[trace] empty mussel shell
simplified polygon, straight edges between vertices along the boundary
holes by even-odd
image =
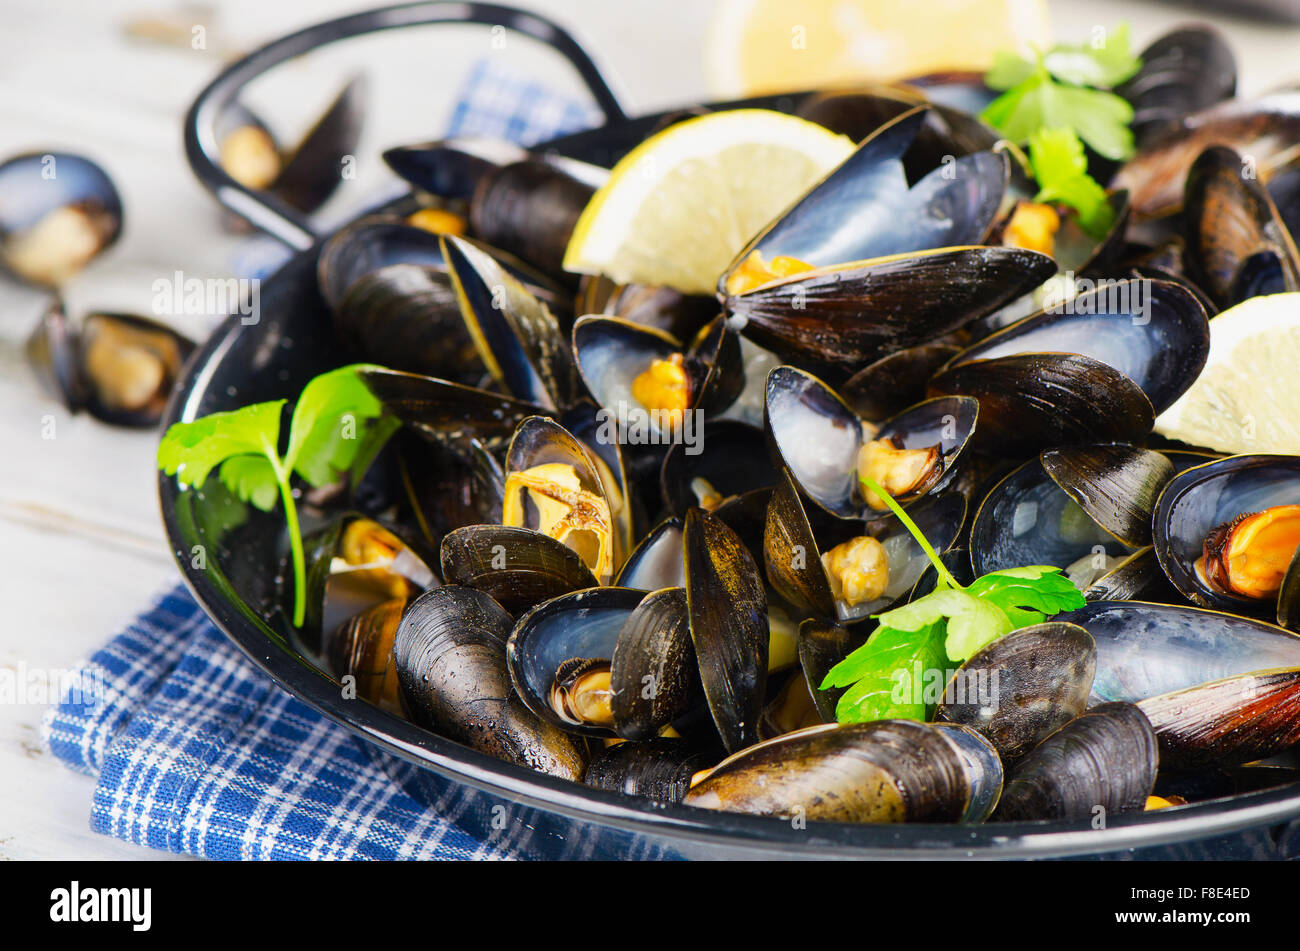
[[[698,779],[684,798],[685,804],[715,810],[826,821],[891,823],[912,822],[957,822],[964,816],[971,798],[968,761],[939,727],[906,720],[884,720],[867,723],[820,725],[780,736],[736,752]]]
[[[678,518],[670,518],[663,521],[648,533],[628,557],[618,575],[615,585],[653,592],[662,588],[681,587],[685,586],[685,571],[682,548],[682,521]]]
[[[993,821],[1092,820],[1143,810],[1154,785],[1158,760],[1157,739],[1149,721],[1137,706],[1127,703],[1106,703],[1085,712],[1042,740],[1010,770],[1003,787],[1001,800],[993,816]]]
[[[1096,664],[1096,645],[1086,630],[1075,624],[1051,621],[1022,628],[994,641],[968,658],[945,687],[944,696],[936,711],[936,719],[963,724],[977,730],[992,743],[1004,763],[1013,763],[1055,730],[1082,714],[1088,706]]]
[[[1157,452],[1120,444],[1107,444],[1052,450],[1041,453],[1039,459],[1043,469],[1062,490],[1100,527],[1128,546],[1136,548],[1150,544],[1152,519],[1158,495],[1175,471],[1175,465],[1169,458]]]
[[[59,286],[80,271],[87,263],[116,240],[122,228],[122,201],[111,179],[97,164],[77,154],[58,152],[22,154],[0,163],[0,265],[22,280],[41,285]]]
[[[456,586],[444,586],[424,593],[409,605],[398,628],[392,653],[405,710],[414,722],[488,755],[574,781],[581,781],[587,765],[587,753],[583,742],[533,715],[513,693],[506,663],[506,640],[513,622],[509,614],[486,593]]]

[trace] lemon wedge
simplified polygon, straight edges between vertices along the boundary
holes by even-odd
[[[709,33],[706,64],[711,90],[722,98],[850,85],[870,81],[887,81],[941,71],[987,70],[1000,50],[1029,53],[1035,47],[1046,50],[1052,37],[1046,0],[932,0],[922,5],[889,0],[806,0],[795,5],[787,0],[724,0],[716,5]]]
[[[1300,454],[1300,311],[1300,292],[1253,297],[1210,320],[1210,346],[1207,362],[1200,376],[1184,395],[1156,420],[1155,431],[1170,438],[1225,453],[1271,453]]]
[[[853,141],[810,122],[772,110],[742,109],[704,115],[671,126],[642,143],[619,162],[580,216],[566,251],[563,267],[570,272],[604,275],[617,282],[668,286],[687,293],[712,294],[723,271],[748,240],[853,152]]]

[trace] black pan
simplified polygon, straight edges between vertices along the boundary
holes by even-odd
[[[236,528],[223,527],[225,507],[215,493],[179,491],[174,479],[159,475],[159,494],[166,532],[185,581],[208,615],[254,662],[292,694],[372,744],[376,754],[408,789],[434,802],[450,781],[476,790],[465,820],[471,831],[496,836],[501,805],[528,834],[510,841],[525,854],[544,856],[650,856],[953,857],[1023,858],[1085,854],[1129,858],[1259,858],[1300,855],[1300,790],[1284,788],[1157,813],[1115,818],[1100,831],[1085,823],[999,824],[973,827],[812,824],[797,829],[787,822],[659,805],[569,783],[496,760],[423,730],[364,701],[344,699],[339,683],[303,658],[263,614],[276,599],[274,578],[282,552],[283,519],[254,512]],[[546,149],[601,164],[610,164],[648,134],[663,116],[627,118],[594,63],[568,33],[534,14],[492,5],[427,2],[380,9],[327,22],[275,41],[226,69],[198,98],[186,118],[185,141],[188,159],[202,183],[226,206],[296,250],[295,257],[262,284],[260,321],[252,326],[231,315],[187,364],[165,415],[164,426],[257,401],[295,397],[314,374],[351,361],[334,340],[328,311],[317,290],[315,263],[320,240],[306,219],[270,196],[245,190],[226,175],[216,163],[215,119],[249,81],[285,60],[344,38],[430,22],[498,25],[548,43],[573,63],[606,118],[605,126],[548,143]],[[793,111],[802,96],[750,100],[747,104]],[[409,198],[377,210],[398,210]]]

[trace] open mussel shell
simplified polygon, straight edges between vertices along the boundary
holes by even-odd
[[[424,375],[380,369],[369,369],[358,372],[362,382],[397,419],[433,441],[459,447],[475,439],[490,452],[502,449],[508,445],[520,423],[526,418],[544,412],[542,408],[499,394]]]
[[[1174,463],[1158,452],[1121,444],[1105,444],[1045,451],[1038,457],[1043,469],[1064,492],[1100,527],[1130,547],[1139,548],[1150,544],[1152,519],[1159,493],[1175,472]]]
[[[724,305],[746,337],[785,360],[811,369],[836,383],[894,351],[938,339],[1041,285],[1057,268],[1049,256],[1017,248],[970,246],[913,252],[864,261],[822,267],[771,282],[725,299]]]
[[[305,620],[299,631],[305,645],[315,651],[341,625],[370,607],[389,600],[409,601],[422,590],[438,585],[438,577],[420,546],[402,531],[355,512],[345,512],[334,517],[320,529],[304,538],[306,569]]]
[[[769,629],[766,593],[757,564],[737,534],[716,517],[694,507],[685,513],[683,545],[691,637],[698,661],[701,681],[712,717],[726,749],[732,753],[755,742],[762,708],[768,667]]]
[[[865,636],[833,622],[819,618],[807,618],[800,624],[797,649],[801,668],[814,703],[823,723],[836,723],[835,708],[846,688],[821,689],[821,685],[831,669],[866,640]]]
[[[683,524],[680,518],[668,518],[655,527],[643,538],[624,563],[615,581],[615,585],[647,591],[655,591],[662,588],[685,587],[685,571],[682,547],[682,536]]]
[[[956,474],[959,458],[975,432],[982,408],[973,399],[959,397],[928,400],[905,410],[876,429],[864,423],[836,392],[812,374],[787,365],[772,369],[766,382],[766,416],[768,430],[776,449],[801,491],[820,507],[839,518],[869,518],[885,510],[870,504],[859,481],[859,457],[867,443],[889,440],[894,448],[917,451],[938,449],[911,489],[898,490],[895,498],[905,506],[928,493],[942,490]]]
[[[768,506],[764,545],[764,562],[768,579],[778,593],[796,607],[822,618],[849,625],[889,609],[910,593],[930,562],[910,532],[892,514],[867,523],[820,518],[815,529],[787,472],[773,493]],[[958,540],[966,513],[965,499],[957,493],[942,493],[922,499],[908,513],[939,554],[948,550]],[[880,543],[869,547],[884,558],[883,566],[872,559],[864,563],[854,550],[866,535]],[[855,587],[847,582],[854,574],[875,574],[875,584],[863,577],[857,599],[848,594]],[[880,588],[879,595],[869,597],[870,588]],[[843,565],[835,557],[842,552]]]
[[[1088,706],[1096,664],[1096,645],[1087,631],[1075,624],[1051,621],[1016,630],[979,650],[966,661],[947,684],[935,717],[940,720],[963,724],[977,730],[992,743],[1004,763],[1012,763],[1061,726],[1082,714]]]
[[[445,586],[425,592],[408,606],[397,632],[392,652],[404,707],[414,722],[488,755],[574,781],[581,781],[587,762],[585,743],[537,717],[514,694],[506,664],[506,640],[513,622],[509,614],[487,594],[467,588]]]
[[[357,697],[368,701],[394,713],[401,713],[400,692],[392,656],[392,648],[406,602],[400,598],[382,602],[362,611],[327,635],[325,641],[325,657],[331,671],[337,678],[352,677]]]
[[[660,589],[646,596],[624,621],[613,652],[611,670],[612,709],[616,732],[624,738],[637,740],[652,737],[695,705],[700,695],[698,668],[689,628],[688,604],[684,587]]]
[[[898,351],[880,359],[854,374],[839,389],[841,396],[863,419],[875,422],[882,421],[925,399],[928,382],[935,373],[963,349],[954,343],[936,342],[914,346]]]
[[[1152,430],[1155,414],[1150,400],[1130,378],[1103,362],[1077,353],[1024,353],[951,365],[930,381],[930,395],[962,395],[979,400],[980,426],[972,448],[982,452],[1004,456],[1023,456],[1045,448],[1103,442],[1139,442]]]
[[[442,236],[442,246],[461,311],[481,358],[496,381],[515,397],[541,405],[551,411],[570,406],[577,394],[578,379],[567,341],[551,311],[486,252],[456,236]]]
[[[983,339],[954,358],[938,380],[978,362],[1019,355],[1056,353],[1084,355],[1111,367],[1132,380],[1149,399],[1156,413],[1163,412],[1197,379],[1209,353],[1209,328],[1207,316],[1195,296],[1179,285],[1158,281],[1128,280],[1107,283],[1071,299],[1051,306]]]
[[[367,85],[363,76],[355,76],[348,82],[291,154],[286,157],[282,170],[270,187],[271,191],[291,206],[305,213],[310,213],[323,205],[343,179],[344,164],[348,156],[355,155],[362,130]]]
[[[1209,294],[1221,310],[1234,305],[1246,296],[1300,290],[1300,252],[1265,187],[1249,162],[1226,146],[1212,146],[1199,155],[1188,173],[1183,212],[1186,243],[1185,258],[1188,276]]]
[[[1269,758],[1300,743],[1300,668],[1255,671],[1139,701],[1138,705],[1153,725],[1160,744],[1161,764],[1176,769],[1237,765]]]
[[[1256,671],[1300,666],[1300,637],[1278,626],[1245,617],[1188,606],[1126,601],[1097,601],[1056,618],[1087,628],[1097,645],[1097,670],[1092,691],[1097,700],[1136,702]]]
[[[1116,517],[1113,507],[1105,503],[1127,484],[1128,471],[1099,468],[1083,475],[1059,465],[1060,456],[1048,456],[1084,504],[1072,497],[1048,473],[1040,460],[1030,460],[1011,472],[987,494],[976,513],[970,533],[971,564],[976,575],[1027,565],[1049,565],[1065,570],[1076,583],[1086,588],[1138,548],[1140,539],[1123,540],[1110,528],[1139,527],[1140,518]],[[1078,489],[1085,479],[1092,479],[1086,497]],[[1138,468],[1145,472],[1145,456]],[[1094,513],[1107,523],[1100,523]]]
[[[576,590],[595,587],[597,582],[579,555],[559,541],[530,529],[510,526],[481,524],[458,528],[443,536],[441,544],[441,563],[444,582],[485,591],[514,616],[518,616],[539,603]]]
[[[636,324],[664,331],[679,339],[690,339],[718,314],[718,304],[715,296],[685,294],[670,287],[635,284],[619,284],[601,275],[583,275],[574,304],[574,313],[578,315],[618,317]]]
[[[1210,145],[1226,145],[1240,154],[1253,156],[1261,176],[1266,179],[1275,162],[1287,156],[1300,135],[1300,90],[1283,90],[1255,99],[1230,99],[1183,117],[1143,143],[1136,156],[1120,168],[1112,183],[1113,187],[1128,189],[1130,193],[1134,214],[1137,219],[1157,218],[1177,211],[1181,205],[1187,175],[1197,157]]]
[[[729,276],[755,251],[768,261],[783,255],[820,267],[936,249],[978,245],[984,240],[1003,200],[1008,172],[1006,157],[989,151],[949,159],[914,183],[908,181],[903,159],[926,120],[928,110],[921,106],[885,123],[791,207],[759,233],[740,252],[719,280],[719,292],[726,294]]]
[[[776,484],[779,476],[770,459],[762,430],[745,423],[732,420],[712,420],[703,425],[695,443],[675,442],[664,456],[660,474],[660,484],[663,501],[669,512],[680,518],[690,506],[698,506],[712,512],[729,499]]]
[[[122,201],[109,175],[93,161],[72,153],[48,152],[19,155],[0,163],[0,263],[12,274],[35,285],[58,286],[69,279],[118,238],[122,225]]]
[[[715,810],[826,821],[888,823],[917,822],[957,822],[965,815],[971,796],[967,759],[939,727],[907,720],[883,720],[869,723],[820,725],[780,736],[736,752],[701,777],[682,800],[688,805]]]
[[[44,385],[74,413],[83,409],[104,422],[120,426],[149,428],[157,425],[184,363],[196,345],[164,324],[135,315],[95,312],[84,317],[78,332],[71,327],[61,301],[56,298],[45,312],[26,344],[27,358]]]
[[[617,743],[593,758],[584,777],[584,784],[596,788],[663,802],[681,802],[689,788],[692,775],[712,764],[712,758],[684,739],[655,737],[651,739]]]
[[[599,583],[607,584],[626,558],[631,545],[631,516],[622,475],[612,469],[604,459],[567,429],[546,416],[534,416],[524,419],[515,430],[506,457],[502,523],[543,531],[577,550]]]
[[[505,140],[470,137],[458,137],[391,148],[381,155],[390,169],[417,189],[441,198],[469,200],[483,175],[492,170],[527,158],[527,150]]]
[[[993,821],[1080,820],[1143,810],[1154,785],[1158,761],[1157,739],[1150,723],[1139,708],[1130,703],[1106,703],[1085,712],[1042,740],[1011,769],[1004,784],[1001,801],[993,816]]]
[[[1223,35],[1217,30],[1206,25],[1197,24],[1176,29],[1158,38],[1140,53],[1141,65],[1137,72],[1116,89],[1116,93],[1128,101],[1134,110],[1131,126],[1139,144],[1144,145],[1157,135],[1174,125],[1185,116],[1232,98],[1235,92],[1237,73],[1235,58]]]
[[[1183,595],[1198,604],[1242,614],[1273,616],[1278,612],[1278,594],[1300,539],[1300,525],[1280,516],[1275,523],[1251,534],[1256,522],[1278,513],[1295,512],[1281,507],[1300,505],[1300,457],[1262,454],[1227,457],[1184,471],[1168,482],[1157,503],[1153,525],[1155,553],[1165,573]],[[1295,608],[1289,603],[1280,609],[1290,614]]]
[[[824,723],[803,673],[799,670],[783,671],[783,683],[764,707],[759,725],[759,740],[766,740],[802,729],[820,725]]]
[[[1152,546],[1147,546],[1110,564],[1083,592],[1087,601],[1115,600],[1152,601],[1167,603],[1179,603],[1182,599],[1161,568]]]

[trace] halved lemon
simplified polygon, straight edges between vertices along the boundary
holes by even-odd
[[[987,70],[1000,50],[1028,53],[1032,47],[1047,48],[1051,37],[1047,0],[930,0],[920,5],[893,0],[806,0],[797,4],[784,0],[722,0],[715,8],[707,49],[707,69],[712,91],[721,98],[850,85],[870,81],[886,81],[947,70]]]
[[[751,237],[854,151],[853,141],[813,123],[775,111],[744,109],[709,114],[676,124],[643,142],[614,167],[606,184],[597,191],[579,219],[565,254],[564,269],[577,273],[602,274],[618,282],[669,286],[687,293],[712,294],[723,271]]]
[[[1210,320],[1210,348],[1205,368],[1187,392],[1156,420],[1155,431],[1172,439],[1226,453],[1300,453],[1300,293],[1285,293],[1251,298]]]

